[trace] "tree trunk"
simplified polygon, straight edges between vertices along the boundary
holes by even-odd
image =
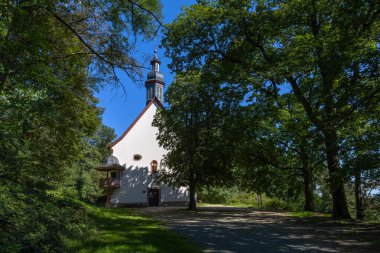
[[[329,174],[330,186],[333,202],[333,210],[332,217],[338,219],[351,219],[348,208],[343,182],[343,177],[341,174],[341,170],[339,165],[337,136],[336,131],[330,131],[325,135],[325,144],[327,159],[328,168]]]
[[[360,168],[357,166],[356,165],[354,169],[355,191],[355,195],[356,213],[356,219],[361,220],[365,219],[364,218],[364,211],[363,200],[362,189],[361,172]]]
[[[313,184],[312,173],[309,167],[303,167],[304,188],[304,196],[305,198],[304,211],[314,211],[314,203],[313,188]]]
[[[111,202],[112,196],[112,190],[107,189],[106,194],[107,194],[106,197],[107,195],[106,202],[106,208],[111,208],[112,206]]]
[[[304,196],[305,202],[304,207],[304,211],[314,211],[313,180],[313,176],[312,171],[310,167],[309,158],[307,154],[304,145],[306,144],[301,144],[300,153],[301,157],[303,174],[304,184]]]
[[[258,208],[261,209],[262,207],[262,197],[261,193],[259,193],[257,194],[258,204]]]
[[[193,168],[191,168],[189,174],[189,201],[188,210],[191,210],[196,211],[196,201],[195,197],[196,191],[195,178],[195,174],[193,170]]]

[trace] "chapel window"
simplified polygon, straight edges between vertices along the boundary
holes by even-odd
[[[158,162],[155,160],[154,160],[150,163],[151,167],[151,171],[152,173],[156,173],[157,172]]]
[[[136,161],[138,161],[142,159],[142,156],[139,154],[134,154],[133,156],[133,160]]]

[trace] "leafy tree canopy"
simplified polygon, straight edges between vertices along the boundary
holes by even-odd
[[[92,146],[102,145],[113,132],[109,131],[103,138],[89,140],[99,127],[102,110],[98,108],[94,92],[100,85],[119,82],[116,73],[117,68],[123,71],[134,80],[138,80],[143,66],[134,58],[134,47],[137,42],[151,38],[160,25],[160,2],[140,0],[132,1],[73,1],[22,0],[18,1],[3,1],[0,5],[0,175],[0,252],[64,252],[63,244],[65,237],[79,236],[87,227],[85,214],[76,201],[78,196],[63,191],[68,180],[70,168],[77,172],[86,170],[103,155],[103,151],[95,150]],[[93,184],[96,178],[83,173],[84,177]],[[82,193],[90,190],[83,189]]]
[[[211,1],[204,0],[188,8],[170,25],[163,42],[168,54],[173,59],[172,70],[179,71],[201,68],[218,73],[225,82],[238,83],[244,86],[252,86],[257,90],[266,91],[275,95],[289,87],[302,107],[305,114],[321,136],[325,147],[325,154],[328,167],[331,192],[333,196],[333,216],[339,218],[349,218],[344,186],[344,174],[339,163],[341,154],[340,145],[341,139],[340,130],[354,118],[354,112],[361,107],[370,109],[378,105],[379,97],[378,67],[379,63],[379,9],[376,1],[300,1],[296,0],[282,1]]]
[[[158,140],[160,145],[169,150],[161,164],[169,170],[160,172],[160,179],[170,184],[179,186],[188,185],[190,190],[190,200],[189,209],[195,209],[195,192],[196,188],[206,185],[222,184],[229,180],[227,174],[230,174],[231,152],[227,152],[231,149],[228,138],[224,138],[224,128],[221,111],[222,103],[220,95],[221,86],[213,84],[210,80],[204,80],[200,73],[193,72],[189,72],[177,76],[175,81],[170,85],[165,95],[165,100],[169,106],[166,110],[159,111],[154,120],[153,125],[159,128]]]

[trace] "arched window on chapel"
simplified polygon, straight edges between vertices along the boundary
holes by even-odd
[[[151,172],[153,173],[157,173],[158,162],[156,160],[152,160],[152,162],[150,164],[151,168]]]

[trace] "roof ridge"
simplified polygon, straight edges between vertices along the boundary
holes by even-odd
[[[145,113],[151,105],[155,102],[159,105],[158,106],[164,109],[164,107],[160,100],[155,96],[146,106],[143,110],[135,119],[129,127],[125,130],[121,136],[114,141],[108,145],[108,148],[111,148],[123,139],[133,127]]]

